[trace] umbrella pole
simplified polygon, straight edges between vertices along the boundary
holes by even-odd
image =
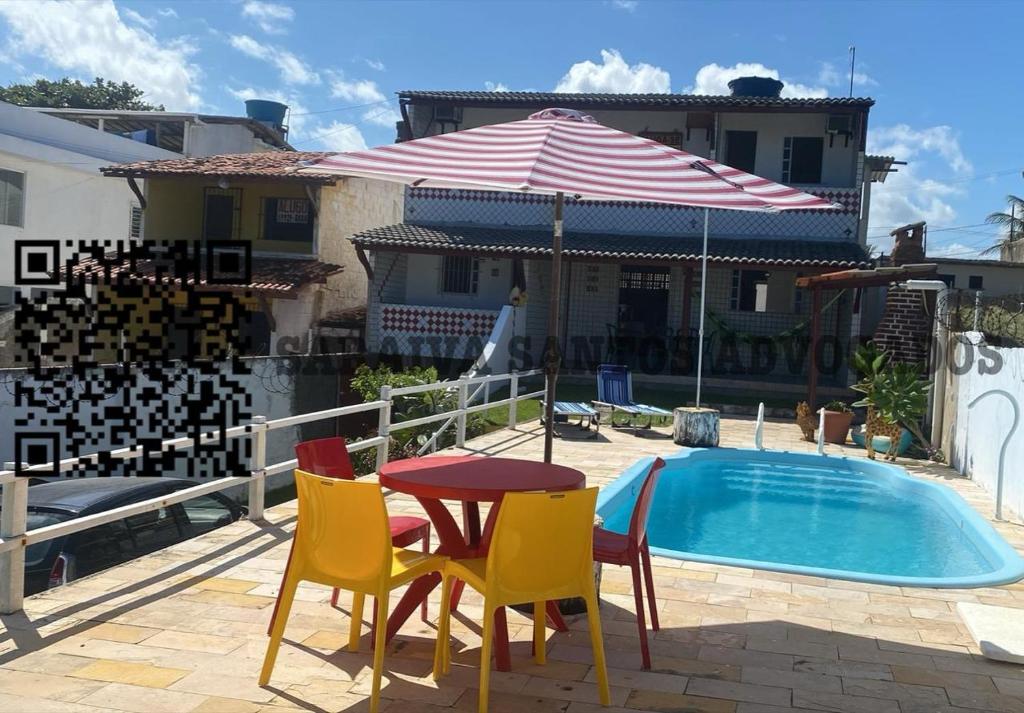
[[[557,336],[559,332],[561,262],[562,244],[564,196],[563,192],[557,192],[555,198],[551,272],[551,284],[550,288],[547,337],[544,357],[545,361],[546,381],[544,408],[545,433],[544,438],[544,463],[552,462],[553,436],[553,412],[556,390],[556,384],[560,360],[560,355]]]
[[[702,260],[700,312],[698,340],[698,357],[696,391],[696,406],[699,410],[701,404],[701,393],[705,315],[706,290],[707,286],[708,241],[709,223],[709,209],[705,208],[703,240]]]

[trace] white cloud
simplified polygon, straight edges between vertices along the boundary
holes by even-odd
[[[146,18],[139,13],[129,8],[122,8],[121,11],[124,16],[133,22],[149,29],[151,29],[155,26],[156,22],[153,18]]]
[[[602,63],[598,64],[588,60],[574,64],[558,83],[553,91],[563,93],[596,92],[619,93],[667,93],[671,91],[670,73],[660,68],[646,63],[629,65],[616,49],[601,50]]]
[[[157,10],[157,14],[163,17],[169,18],[173,18],[177,19],[179,17],[177,13],[173,8],[168,7],[166,8],[162,8]]]
[[[372,69],[376,71],[386,71],[386,66],[382,61],[369,59],[364,59],[364,62]]]
[[[628,12],[634,12],[639,4],[638,0],[611,0],[612,6]]]
[[[510,91],[508,87],[504,83],[498,82],[485,81],[484,84],[486,91],[495,92],[506,92]]]
[[[335,76],[330,83],[332,97],[344,99],[348,101],[356,101],[368,103],[380,101],[384,101],[386,97],[380,90],[375,82],[370,80],[349,80],[342,76]]]
[[[242,7],[242,15],[256,23],[263,32],[270,34],[283,34],[287,32],[285,24],[291,22],[294,18],[295,13],[292,7],[286,5],[258,0],[247,0]]]
[[[823,87],[809,86],[781,77],[779,72],[760,63],[745,63],[741,62],[729,67],[722,66],[714,63],[703,66],[697,71],[693,85],[685,88],[684,93],[704,95],[729,95],[728,82],[739,77],[750,76],[767,77],[783,81],[784,85],[781,93],[782,97],[819,98],[828,97],[828,90]]]
[[[367,149],[365,139],[356,125],[335,121],[328,125],[318,125],[313,128],[311,135],[321,150],[344,152]]]
[[[247,35],[231,35],[230,40],[231,45],[236,49],[249,56],[270,63],[280,71],[282,81],[288,84],[318,84],[320,80],[319,74],[311,68],[294,54],[287,50],[260,42]]]
[[[849,87],[849,75],[848,71],[841,71],[829,62],[822,62],[817,81],[822,84],[835,87],[840,86]],[[865,73],[858,71],[854,71],[853,78],[853,82],[854,86],[877,86],[878,82]]]
[[[7,51],[13,56],[32,55],[63,71],[82,73],[88,81],[97,75],[115,81],[130,81],[144,91],[146,100],[163,104],[170,110],[197,109],[201,102],[198,93],[199,67],[189,61],[197,49],[183,38],[161,43],[144,28],[125,24],[111,0],[96,2],[16,1],[0,2],[0,16],[6,20],[10,29]]]
[[[363,121],[386,127],[392,127],[401,117],[394,107],[383,103],[390,101],[374,81],[362,79],[348,79],[340,74],[335,74],[330,81],[331,96],[360,104],[379,104],[380,106],[368,107],[362,116]]]
[[[869,133],[868,151],[873,154],[890,155],[910,163],[889,175],[885,183],[873,185],[869,234],[888,233],[893,227],[923,220],[934,225],[952,225],[956,220],[957,212],[951,202],[963,194],[963,189],[955,183],[940,181],[926,176],[937,166],[943,175],[951,173],[970,177],[974,168],[962,151],[957,134],[950,126],[943,125],[917,129],[904,124],[874,128]]]
[[[971,246],[958,242],[952,242],[940,245],[928,245],[928,257],[954,257],[968,259],[980,257],[981,248],[975,246]]]

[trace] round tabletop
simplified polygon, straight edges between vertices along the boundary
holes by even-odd
[[[579,489],[585,486],[585,475],[580,471],[564,466],[528,460],[496,457],[464,456],[431,456],[401,460],[387,463],[379,470],[379,481],[384,487],[418,497],[479,502],[496,502],[507,492],[532,491],[558,491]]]

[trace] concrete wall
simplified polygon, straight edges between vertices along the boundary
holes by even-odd
[[[337,185],[320,187],[320,213],[318,219],[318,256],[323,261],[344,266],[345,271],[329,278],[323,308],[325,313],[367,304],[368,281],[365,271],[357,258],[355,249],[348,238],[355,233],[368,229],[402,222],[404,207],[404,187],[398,184],[354,178],[341,180]]]
[[[964,260],[953,262],[939,262],[937,271],[940,276],[952,275],[956,281],[950,286],[956,289],[969,290],[971,276],[982,276],[984,295],[989,297],[1016,294],[1024,294],[1024,263],[1006,263],[1000,264],[995,261],[979,261]]]
[[[61,259],[71,258],[71,250],[64,245],[64,241],[129,239],[131,207],[138,202],[124,181],[105,178],[97,172],[80,170],[75,167],[30,159],[0,150],[0,168],[24,173],[25,205],[23,227],[0,225],[0,286],[13,286],[15,276],[15,241],[29,239],[61,239]],[[82,155],[63,152],[72,159],[83,160]]]
[[[243,125],[235,124],[200,124],[190,123],[185,126],[188,133],[187,144],[189,157],[209,156],[234,153],[263,152],[276,149],[254,135],[251,129]]]
[[[148,205],[145,211],[145,238],[155,240],[199,239],[203,234],[204,198],[207,188],[220,190],[215,179],[201,177],[149,179],[146,191]],[[238,238],[255,242],[252,248],[256,251],[309,255],[313,254],[314,244],[291,241],[275,241],[259,239],[262,233],[263,199],[268,198],[307,198],[302,184],[279,182],[258,183],[252,182],[229,183],[229,190],[240,190],[239,209],[239,224],[236,228]],[[116,181],[124,183],[122,179],[105,179],[112,182]]]
[[[997,489],[1000,451],[1009,438],[1004,467],[1004,517],[1024,523],[1024,470],[1019,466],[1024,460],[1024,423],[1020,423],[1011,435],[1013,424],[1013,408],[1008,399],[1001,395],[986,396],[973,408],[968,408],[971,402],[986,393],[996,389],[1006,391],[1017,404],[1024,421],[1024,349],[989,347],[981,344],[981,334],[968,332],[955,342],[954,360],[957,370],[946,370],[947,392],[944,404],[942,448],[952,467],[976,481],[994,496]]]
[[[789,114],[725,113],[720,115],[720,147],[717,159],[724,161],[727,148],[726,132],[730,130],[757,131],[757,141],[754,174],[778,182],[782,182],[783,150],[785,137],[824,137],[821,183],[814,185],[835,186],[855,186],[858,161],[858,142],[854,136],[848,140],[838,135],[829,147],[829,138],[824,131],[827,114]]]
[[[476,294],[447,293],[442,291],[442,265],[443,259],[441,255],[409,254],[405,300],[411,304],[496,310],[507,304],[512,286],[512,260],[505,258],[490,258],[482,257],[478,259],[479,269],[478,288]]]

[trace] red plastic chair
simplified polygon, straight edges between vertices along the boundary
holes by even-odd
[[[645,579],[652,627],[655,632],[659,629],[649,550],[646,531],[650,505],[657,480],[665,463],[661,458],[655,458],[643,482],[632,513],[628,534],[622,534],[596,527],[594,533],[594,561],[631,567],[643,666],[644,669],[651,669],[651,662],[645,620],[643,595],[641,585],[641,568]]]
[[[343,437],[330,437],[302,442],[295,446],[299,469],[320,476],[355,481],[356,475]],[[424,554],[429,552],[431,526],[428,519],[412,516],[390,516],[389,521],[393,547],[407,547],[421,540]],[[428,621],[427,604],[425,599],[421,608],[421,617],[424,622]],[[336,588],[332,591],[331,606],[336,606],[340,590]],[[277,615],[277,601],[268,628],[268,636]],[[291,551],[284,571],[286,572],[291,561]]]

